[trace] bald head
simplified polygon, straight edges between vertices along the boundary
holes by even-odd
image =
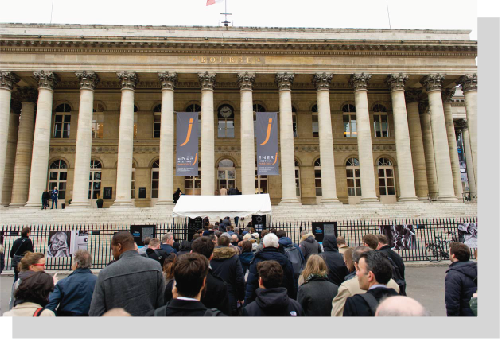
[[[428,316],[430,315],[426,309],[418,302],[410,297],[398,296],[391,296],[393,297],[388,297],[380,303],[375,312],[375,316]]]

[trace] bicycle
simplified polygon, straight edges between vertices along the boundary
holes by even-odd
[[[445,250],[445,246],[448,241],[442,240],[440,236],[434,236],[435,241],[430,243],[426,243],[426,250],[431,250],[432,252],[433,257],[429,257],[429,261],[432,262],[440,262],[444,259],[449,259],[449,253]]]

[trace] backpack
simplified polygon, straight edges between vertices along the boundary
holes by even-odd
[[[301,254],[297,248],[293,245],[292,245],[288,247],[284,247],[284,250],[287,256],[293,267],[294,274],[300,274],[302,270],[303,264],[303,260]]]
[[[368,293],[364,293],[362,294],[358,294],[358,296],[362,297],[365,301],[371,310],[372,314],[375,315],[375,312],[378,305],[378,301],[376,299],[372,294]]]

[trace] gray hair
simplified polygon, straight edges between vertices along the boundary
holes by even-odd
[[[417,301],[412,298],[408,297],[400,296],[394,296],[392,297],[386,297],[381,301],[376,310],[375,316],[430,316],[429,311]]]
[[[163,243],[173,238],[173,233],[168,233],[164,235],[163,235],[161,240]]]
[[[92,257],[88,250],[78,250],[74,255],[74,262],[77,263],[77,268],[80,269],[86,269],[91,267],[92,265]]]
[[[362,255],[366,253],[372,249],[367,246],[359,246],[355,248],[352,254],[352,260],[354,263],[358,263],[361,256]]]

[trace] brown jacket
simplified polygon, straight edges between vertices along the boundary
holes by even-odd
[[[37,309],[42,307],[41,305],[30,302],[24,302],[26,303],[19,304],[17,305],[9,311],[4,313],[3,316],[19,316],[32,317]],[[53,311],[49,310],[42,310],[40,316],[46,317],[55,317],[55,315]]]

